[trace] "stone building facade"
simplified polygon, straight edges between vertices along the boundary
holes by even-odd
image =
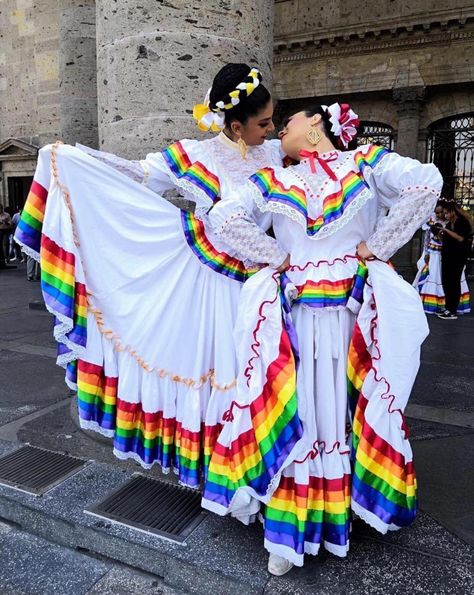
[[[22,202],[32,175],[38,146],[57,139],[100,147],[128,157],[145,155],[177,138],[199,135],[191,116],[192,105],[203,96],[215,72],[226,62],[237,60],[260,64],[268,83],[272,70],[274,95],[278,101],[276,119],[311,102],[327,103],[336,99],[351,103],[362,119],[361,142],[377,141],[406,155],[436,162],[446,179],[445,193],[467,204],[474,199],[474,6],[471,0],[453,0],[443,5],[433,0],[370,0],[364,3],[349,0],[143,0],[138,3],[131,0],[0,0],[0,202],[13,206]]]

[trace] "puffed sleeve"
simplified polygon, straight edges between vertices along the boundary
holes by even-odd
[[[367,247],[376,257],[382,260],[387,260],[400,248],[409,241],[417,230],[428,220],[434,209],[440,194],[443,182],[441,175],[434,164],[423,164],[416,160],[393,153],[388,153],[376,168],[366,167],[363,172],[366,182],[374,189],[380,208],[389,211],[387,215],[381,217],[377,223],[376,230],[367,241]]]
[[[209,214],[209,219],[214,231],[231,247],[235,250],[239,258],[244,261],[249,261],[259,264],[267,264],[275,268],[280,267],[287,255],[275,239],[266,234],[265,230],[271,225],[269,214],[263,214],[257,209],[249,192],[245,192],[245,186],[241,191],[235,191],[213,207]]]
[[[126,176],[160,194],[167,190],[173,189],[174,185],[170,177],[168,168],[161,153],[151,153],[143,160],[129,160],[104,151],[100,151],[77,143],[76,147],[102,162],[113,168]]]

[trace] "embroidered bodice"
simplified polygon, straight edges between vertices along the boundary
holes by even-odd
[[[244,253],[246,257],[259,262],[257,253],[251,253],[254,243],[251,239],[263,214],[271,213],[276,240],[268,237],[262,238],[268,252],[272,243],[282,263],[281,255],[289,254],[295,272],[305,270],[306,279],[315,282],[323,269],[307,263],[337,263],[338,271],[335,276],[353,276],[357,263],[354,259],[359,241],[366,241],[369,248],[379,259],[386,260],[411,238],[415,231],[428,219],[434,208],[442,183],[437,167],[391,153],[380,147],[366,146],[353,151],[336,152],[333,160],[327,162],[335,176],[318,167],[313,174],[308,160],[289,168],[266,168],[251,176],[244,193],[240,192],[224,204],[215,206],[210,215],[214,227],[227,243]],[[298,282],[304,285],[305,280],[299,277]],[[341,265],[352,270],[342,271]],[[325,269],[325,275],[331,275],[331,271]]]
[[[261,146],[248,146],[246,158],[241,157],[238,145],[221,133],[216,136],[202,141],[190,140],[179,141],[159,152],[147,155],[146,159],[131,161],[103,151],[97,151],[81,145],[76,145],[81,149],[141,184],[161,195],[170,190],[177,190],[182,196],[195,204],[194,215],[202,221],[201,232],[211,244],[213,249],[231,256],[235,256],[235,250],[226,244],[222,237],[216,236],[207,214],[210,208],[219,201],[224,201],[246,182],[249,176],[259,169],[268,166],[281,166],[283,157],[279,140],[265,141]],[[281,255],[281,250],[258,240],[253,247],[261,262],[274,264],[274,258],[279,259]],[[267,217],[253,235],[264,240],[272,217]],[[255,262],[242,255],[242,259],[248,268],[254,268]],[[190,237],[187,229],[190,224],[188,216],[185,232]],[[194,227],[201,225],[194,222]]]

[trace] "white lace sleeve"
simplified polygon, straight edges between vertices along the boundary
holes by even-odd
[[[387,260],[400,248],[410,240],[414,234],[429,217],[433,210],[440,192],[417,187],[403,190],[400,198],[391,208],[388,214],[380,220],[375,231],[366,243],[368,248],[378,259]]]
[[[230,197],[217,203],[209,213],[209,221],[215,233],[236,252],[236,256],[242,260],[260,264],[267,264],[276,268],[282,264],[287,255],[275,239],[267,235],[262,227],[270,222],[261,216],[260,212],[256,209],[252,200],[248,193],[240,192],[234,192]]]
[[[432,213],[439,197],[443,181],[438,169],[432,164],[422,164],[417,160],[391,153],[384,158],[383,167],[374,169],[366,181],[374,188],[380,208],[389,209],[388,215],[381,217],[377,223],[376,230],[368,240],[367,245],[370,251],[381,260],[387,260],[400,248],[411,239],[415,232],[428,220]]]
[[[93,149],[76,143],[76,147],[135,181],[148,187],[157,193],[161,193],[174,187],[169,175],[168,170],[164,163],[161,153],[154,153],[147,155],[146,160],[128,160],[110,153]]]
[[[275,239],[267,235],[249,216],[244,213],[240,213],[239,215],[235,215],[224,224],[221,228],[220,234],[223,240],[233,248],[237,252],[240,259],[253,262],[260,264],[267,264],[274,268],[278,268],[286,258],[287,254],[279,245]]]

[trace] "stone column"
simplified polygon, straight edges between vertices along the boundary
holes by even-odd
[[[125,156],[138,158],[150,151],[155,151],[180,138],[204,136],[198,131],[192,118],[192,105],[202,101],[214,75],[225,63],[237,61],[259,66],[263,72],[266,85],[270,83],[273,37],[273,0],[211,0],[204,2],[197,0],[143,0],[138,3],[131,0],[97,0],[97,45],[99,124],[100,148]]]
[[[396,105],[398,116],[398,133],[397,137],[396,150],[399,154],[416,158],[418,153],[418,143],[420,114],[423,101],[425,87],[413,87],[395,88],[393,91],[393,98]]]
[[[414,86],[412,87],[403,87],[393,89],[393,98],[397,109],[398,117],[398,132],[395,150],[401,155],[416,158],[424,162],[424,156],[419,155],[419,134],[420,114],[424,98],[425,86]],[[416,271],[416,263],[420,256],[421,252],[421,232],[417,232],[412,241],[402,247],[392,259],[397,269],[407,280],[411,281]]]
[[[60,122],[61,138],[64,142],[73,144],[77,142],[94,147],[98,147],[97,106],[97,73],[96,50],[96,13],[95,0],[83,0],[79,3],[75,0],[60,0],[60,49],[59,54],[60,92]]]

